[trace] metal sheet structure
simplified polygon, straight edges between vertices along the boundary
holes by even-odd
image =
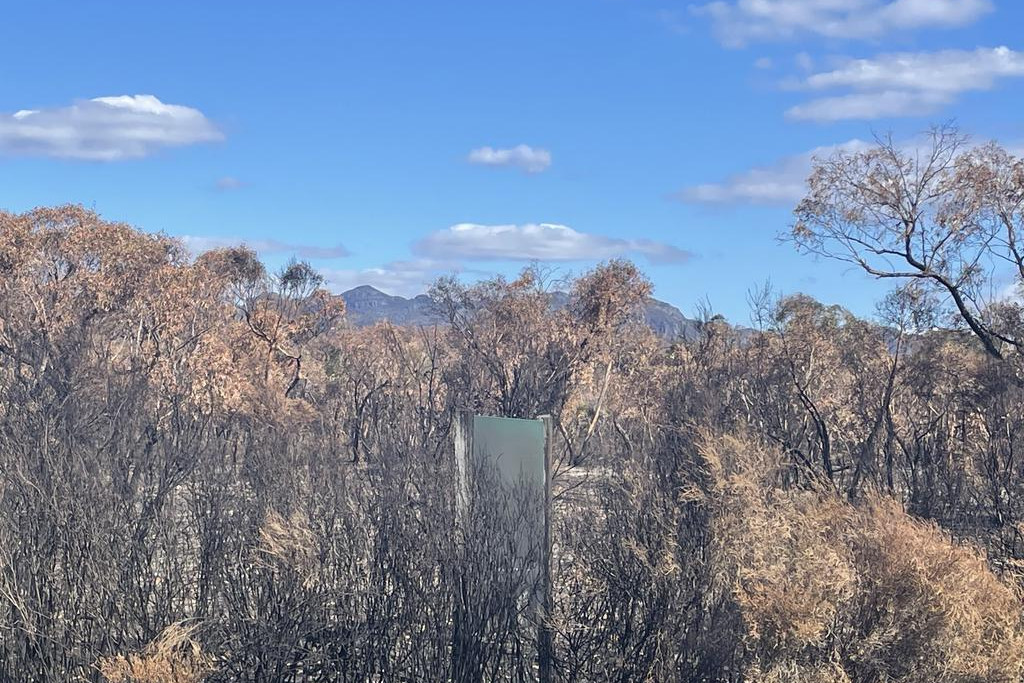
[[[539,420],[528,420],[474,415],[472,452],[475,462],[494,466],[504,482],[513,484],[521,482],[531,486],[543,487],[545,480],[545,452],[546,436],[543,422]]]
[[[520,577],[510,583],[524,587],[521,597],[536,605],[539,680],[543,683],[551,680],[552,642],[550,618],[552,604],[551,583],[551,418],[546,416],[533,420],[473,415],[464,410],[458,413],[455,425],[456,501],[456,528],[463,544],[468,573],[466,580],[475,575],[474,562],[490,563],[489,576]],[[497,566],[506,567],[495,574]]]

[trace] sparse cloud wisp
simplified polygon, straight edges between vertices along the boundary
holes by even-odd
[[[715,205],[767,204],[793,204],[803,197],[807,189],[806,181],[810,173],[814,158],[826,158],[839,152],[855,152],[869,148],[870,144],[857,138],[837,145],[819,147],[804,153],[784,158],[773,164],[754,168],[736,174],[722,181],[686,187],[675,194],[675,198],[685,203]]]
[[[241,246],[246,246],[262,255],[273,254],[291,254],[298,257],[308,259],[334,259],[347,257],[351,254],[344,246],[340,245],[329,247],[301,244],[292,244],[270,239],[246,239],[239,237],[207,236],[199,236],[185,235],[180,238],[187,248],[196,254],[216,249]]]
[[[227,191],[239,189],[245,186],[245,183],[237,178],[230,176],[225,176],[218,179],[214,184],[215,189],[222,191]]]
[[[718,39],[726,46],[736,48],[756,42],[789,40],[809,36],[837,39],[876,39],[895,32],[926,28],[949,28],[969,25],[994,8],[991,0],[848,0],[840,2],[833,0],[719,0],[692,6],[691,10],[695,15],[708,18]]]
[[[645,239],[620,239],[580,232],[568,226],[549,223],[514,225],[486,225],[465,223],[432,233],[414,246],[415,251],[423,256],[458,258],[470,260],[551,261],[595,260],[634,255],[642,256],[653,263],[681,263],[691,258],[692,254],[675,246]]]
[[[552,160],[551,153],[547,150],[521,144],[514,147],[505,149],[497,149],[487,146],[472,150],[467,157],[467,161],[472,164],[494,167],[507,167],[516,168],[524,172],[532,174],[539,173],[550,167]]]

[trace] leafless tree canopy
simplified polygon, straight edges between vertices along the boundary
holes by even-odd
[[[190,260],[179,244],[70,206],[0,216],[0,681],[116,683],[536,681],[538,613],[528,596],[535,577],[513,545],[518,532],[537,520],[501,514],[507,499],[477,495],[463,533],[456,534],[452,420],[460,408],[509,418],[552,414],[555,434],[553,613],[555,672],[558,681],[991,683],[1021,681],[1024,674],[1024,420],[1019,306],[987,297],[994,268],[1020,269],[1022,163],[995,146],[969,147],[955,131],[941,129],[927,153],[908,152],[885,141],[875,150],[819,162],[794,232],[799,246],[907,283],[883,302],[876,322],[802,296],[753,296],[757,329],[740,330],[708,314],[695,338],[667,344],[643,327],[636,314],[651,286],[631,263],[606,263],[569,284],[569,305],[553,309],[540,271],[470,285],[442,279],[430,293],[448,323],[434,328],[351,327],[313,269],[299,262],[271,275],[250,251],[228,248]],[[964,323],[969,334],[946,324],[948,313]]]
[[[948,299],[958,318],[970,328],[990,355],[1001,359],[1008,348],[1019,353],[1024,343],[994,305],[991,275],[1008,270],[1017,279],[1024,278],[1024,163],[995,144],[974,146],[956,129],[948,126],[933,128],[924,146],[908,150],[885,138],[867,152],[843,153],[818,163],[810,179],[810,192],[797,208],[793,238],[806,251],[854,264],[875,277],[901,279]]]

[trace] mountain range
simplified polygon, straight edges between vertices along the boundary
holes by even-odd
[[[424,294],[409,298],[387,294],[369,285],[362,285],[340,294],[346,305],[347,319],[357,327],[367,326],[383,320],[389,321],[396,325],[431,325],[444,322],[434,308],[430,298]],[[649,299],[643,310],[644,322],[660,337],[667,340],[690,339],[697,333],[699,323],[695,320],[688,318],[672,305],[656,299]],[[559,308],[568,302],[568,295],[563,292],[552,292],[551,297],[552,308]]]

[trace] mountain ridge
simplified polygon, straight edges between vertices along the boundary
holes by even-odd
[[[443,322],[426,293],[409,298],[388,294],[370,285],[361,285],[339,294],[346,304],[347,318],[355,327],[363,327],[385,320],[397,325],[431,325]],[[676,307],[666,302],[651,298],[644,305],[643,314],[645,323],[660,337],[667,340],[689,339],[698,333],[699,322],[687,317]],[[566,305],[569,296],[563,292],[551,292],[552,306],[556,308]]]

